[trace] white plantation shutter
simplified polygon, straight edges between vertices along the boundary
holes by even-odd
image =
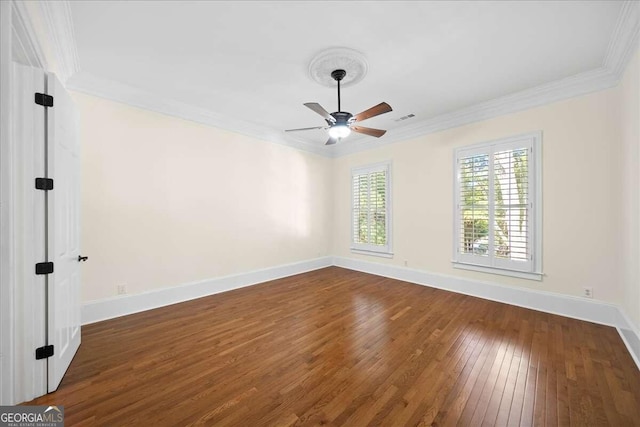
[[[524,272],[538,272],[540,264],[539,235],[536,222],[537,211],[533,205],[540,199],[536,189],[535,145],[540,141],[540,134],[530,134],[456,150],[456,211],[454,227],[455,237],[454,263]]]
[[[489,264],[486,259],[488,255],[488,241],[489,207],[489,156],[485,153],[470,154],[460,159],[459,163],[461,171],[460,185],[459,224],[460,230],[458,234],[459,244],[463,254],[470,254],[477,258],[477,263]]]
[[[531,260],[530,241],[527,227],[529,214],[528,191],[528,169],[529,147],[524,147],[495,152],[493,156],[494,183],[494,243],[493,252],[497,265],[504,260],[510,260],[518,262],[526,262]]]
[[[390,253],[389,200],[389,179],[390,167],[388,163],[352,169],[352,249],[370,252]]]
[[[369,174],[360,174],[352,176],[353,182],[353,224],[352,224],[354,232],[353,238],[355,243],[368,243],[369,229],[369,180]]]

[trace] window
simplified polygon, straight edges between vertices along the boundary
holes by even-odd
[[[456,267],[536,279],[541,278],[540,176],[540,155],[541,133],[533,133],[457,149],[455,153],[455,186],[454,265]]]
[[[381,256],[391,256],[390,199],[390,162],[352,169],[352,251]]]

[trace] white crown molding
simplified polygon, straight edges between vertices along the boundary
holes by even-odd
[[[40,68],[44,68],[43,63],[45,56],[41,49],[36,37],[30,20],[27,12],[25,3],[16,1],[9,3],[11,14],[11,26],[12,30],[11,51],[11,59],[22,64]]]
[[[78,57],[70,5],[68,1],[23,1],[15,0],[11,3],[13,7],[14,25],[14,33],[22,47],[18,60],[28,65],[39,67],[47,71],[55,73],[61,82],[65,83],[69,77],[79,71]]]
[[[373,140],[362,140],[348,144],[338,144],[327,148],[331,151],[331,157],[338,157],[383,146],[397,142],[404,141],[448,129],[540,106],[613,87],[618,84],[637,45],[640,28],[640,1],[625,1],[622,6],[601,67],[542,85],[437,116],[397,129],[388,131],[383,139]]]
[[[637,44],[638,36],[640,29],[640,2],[636,1],[625,1],[622,7],[608,47],[606,55],[603,62],[603,66],[608,70],[615,74],[618,80],[621,79],[624,72]]]
[[[164,97],[158,94],[94,75],[86,72],[80,72],[68,80],[66,85],[68,89],[103,98],[140,108],[219,128],[245,135],[256,139],[275,143],[324,156],[329,156],[322,146],[315,145],[292,138],[285,138],[282,132],[268,127],[243,120],[221,115],[210,110]]]
[[[626,1],[622,6],[601,67],[508,95],[417,122],[407,126],[391,130],[382,139],[362,138],[331,146],[313,144],[291,134],[285,134],[279,130],[247,121],[224,116],[209,110],[166,98],[149,92],[85,73],[79,73],[68,82],[68,87],[74,90],[154,111],[232,131],[258,139],[284,145],[328,157],[339,157],[430,134],[436,132],[540,106],[613,87],[618,84],[636,46],[640,29],[640,2]]]
[[[598,69],[586,72],[478,104],[455,111],[437,116],[405,127],[388,131],[383,139],[371,140],[364,140],[347,144],[337,144],[331,147],[333,157],[339,157],[362,151],[379,147],[397,142],[404,141],[452,128],[540,106],[605,89],[615,86],[619,79],[612,73],[602,67]]]

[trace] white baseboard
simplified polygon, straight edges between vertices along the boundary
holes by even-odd
[[[633,322],[629,319],[624,310],[620,307],[620,314],[619,325],[616,327],[621,337],[635,362],[640,370],[640,332]]]
[[[450,291],[554,314],[611,326],[618,327],[619,310],[616,305],[604,303],[594,300],[541,291],[537,291],[525,288],[519,288],[487,282],[452,276],[432,273],[421,270],[342,257],[334,257],[334,265],[346,268]]]
[[[82,307],[81,320],[83,325],[174,304],[256,284],[318,269],[332,266],[332,257],[322,257],[309,260],[257,270],[245,273],[204,280],[132,295],[127,295],[85,302]]]
[[[84,303],[82,309],[82,324],[87,324],[161,307],[289,276],[331,266],[336,266],[481,298],[600,324],[615,327],[640,370],[640,333],[633,323],[619,306],[594,300],[523,288],[518,288],[487,282],[385,264],[342,257],[332,257],[328,256],[249,272],[185,284],[178,286],[132,295],[121,296]]]
[[[616,305],[593,300],[554,293],[523,288],[517,288],[493,283],[434,273],[403,267],[343,257],[333,257],[333,265],[349,269],[454,292],[549,313],[605,325],[616,328],[639,369],[640,369],[640,334],[621,308]]]

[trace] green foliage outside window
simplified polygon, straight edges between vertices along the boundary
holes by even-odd
[[[379,245],[387,245],[386,226],[386,171],[382,171],[354,176],[354,217],[356,230],[355,243]]]
[[[463,159],[461,163],[461,195],[463,235],[463,252],[468,253],[476,253],[482,255],[486,254],[487,247],[482,243],[488,237],[489,231],[489,213],[488,198],[489,192],[488,159],[488,155],[480,155]]]
[[[494,186],[494,246],[495,256],[506,258],[526,258],[528,166],[527,149],[522,149],[495,153],[493,162]],[[489,154],[481,154],[461,159],[460,168],[460,194],[462,230],[461,243],[463,252],[479,255],[488,255],[489,227],[489,213],[491,208],[489,204]]]

